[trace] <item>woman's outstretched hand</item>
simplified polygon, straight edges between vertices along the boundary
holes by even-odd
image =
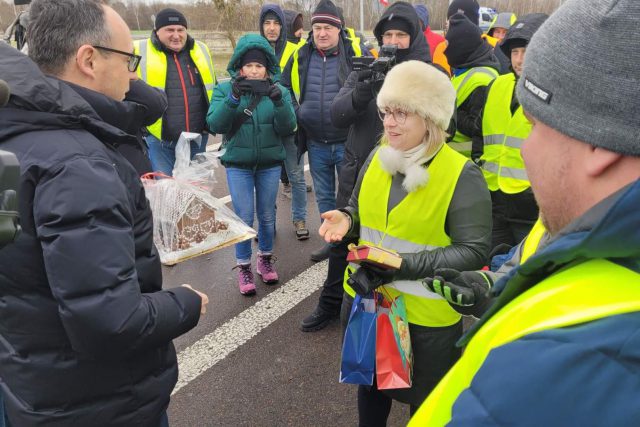
[[[349,230],[351,221],[349,216],[344,212],[337,210],[332,210],[321,214],[323,222],[319,229],[319,233],[327,243],[339,242]]]

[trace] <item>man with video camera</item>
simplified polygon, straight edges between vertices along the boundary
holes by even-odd
[[[429,47],[422,33],[419,17],[411,4],[404,2],[396,2],[387,8],[374,29],[374,34],[381,49],[380,58],[369,66],[364,65],[370,58],[354,58],[354,68],[365,67],[359,71],[352,71],[331,105],[331,121],[336,128],[349,129],[348,138],[345,144],[343,162],[338,177],[338,192],[336,202],[337,209],[346,206],[351,195],[360,169],[383,133],[383,126],[378,114],[375,100],[384,80],[385,71],[375,71],[370,68],[380,68],[387,71],[393,63],[399,63],[410,60],[418,60],[431,63]],[[314,331],[324,328],[332,318],[339,314],[343,295],[343,276],[347,265],[346,258],[348,241],[331,247],[329,258],[329,269],[318,304],[314,312],[302,321],[301,328],[305,331]],[[391,53],[395,46],[395,54]],[[394,59],[388,56],[393,55]]]

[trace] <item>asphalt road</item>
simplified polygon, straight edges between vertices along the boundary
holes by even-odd
[[[323,244],[317,233],[319,217],[313,193],[309,193],[307,222],[312,238],[301,242],[296,240],[291,222],[290,199],[278,195],[277,230],[274,252],[277,258],[276,266],[281,282],[273,287],[258,283],[256,296],[244,297],[237,290],[234,252],[232,246],[163,269],[165,287],[173,287],[186,282],[208,294],[210,301],[208,311],[201,319],[197,327],[175,341],[180,367],[180,377],[169,408],[170,424],[176,426],[357,426],[356,386],[338,383],[340,359],[341,331],[337,320],[321,331],[306,334],[299,330],[300,321],[314,309],[327,268],[326,263],[314,264],[308,255]],[[389,422],[390,426],[405,425],[408,420],[408,406],[395,403]],[[218,198],[229,195],[222,166],[217,172],[218,186],[214,192]],[[312,183],[307,171],[307,182]]]

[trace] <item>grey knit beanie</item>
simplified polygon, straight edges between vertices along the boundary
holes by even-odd
[[[526,112],[543,123],[568,136],[588,144],[626,155],[640,156],[640,30],[640,0],[568,0],[536,32],[527,48],[523,72],[517,87],[517,97]]]

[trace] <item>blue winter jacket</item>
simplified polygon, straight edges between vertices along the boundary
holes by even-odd
[[[454,404],[450,426],[640,426],[640,312],[617,315],[571,327],[547,330],[532,334],[492,350],[475,376],[469,388],[462,392]],[[484,321],[515,297],[572,261],[605,258],[640,273],[640,212],[637,207],[640,196],[640,179],[603,201],[570,225],[547,246],[496,284],[496,292],[500,294],[494,306],[462,340],[466,342]],[[615,283],[605,283],[602,292],[616,292]]]

